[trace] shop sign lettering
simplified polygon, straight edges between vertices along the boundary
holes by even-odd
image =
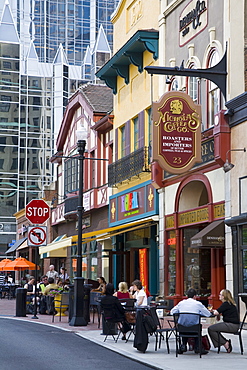
[[[208,208],[206,207],[204,208],[203,208],[187,212],[181,213],[178,216],[178,225],[181,226],[187,225],[189,224],[193,224],[201,222],[205,222],[209,220]]]
[[[191,0],[183,10],[179,18],[179,26],[180,42],[180,46],[182,46],[193,38],[207,26],[207,21],[208,13],[207,11],[208,7],[207,0],[201,1],[199,0],[195,1]]]
[[[176,238],[168,238],[167,240],[167,244],[170,245],[176,245]]]

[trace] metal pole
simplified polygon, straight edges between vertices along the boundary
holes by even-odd
[[[84,279],[82,276],[82,218],[84,209],[83,208],[83,180],[84,174],[83,169],[85,148],[86,144],[86,140],[78,140],[77,144],[79,156],[79,184],[78,205],[77,210],[78,208],[78,232],[77,255],[77,276],[74,280],[74,309],[73,316],[69,324],[71,326],[86,326],[87,322],[83,316],[84,292]]]
[[[38,319],[37,314],[37,248],[38,248],[36,245],[35,250],[35,266],[36,264],[35,273],[35,286],[34,303],[34,314],[32,318],[33,319]]]

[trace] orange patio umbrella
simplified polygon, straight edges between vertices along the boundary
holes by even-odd
[[[22,257],[18,257],[13,261],[6,264],[5,269],[8,271],[19,271],[30,270],[34,270],[36,269],[36,265],[33,263]],[[39,266],[37,266],[37,269],[39,269]]]
[[[5,266],[10,262],[12,262],[12,260],[6,258],[6,259],[1,260],[0,263],[0,271],[9,271],[7,270],[6,270]]]

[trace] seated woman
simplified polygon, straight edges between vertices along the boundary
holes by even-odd
[[[128,291],[128,286],[126,282],[120,282],[118,286],[118,291],[113,294],[113,296],[115,296],[119,299],[133,298],[131,294]]]
[[[100,276],[102,277],[100,277],[97,279],[99,283],[99,287],[95,289],[91,290],[94,292],[98,292],[96,291],[103,293],[101,294],[105,294],[106,285],[106,281],[104,277]]]
[[[211,311],[214,315],[218,315],[222,314],[223,318],[223,322],[217,323],[213,325],[209,326],[208,331],[210,337],[214,346],[214,347],[218,347],[218,332],[229,333],[233,334],[237,332],[239,328],[240,321],[239,316],[235,302],[230,291],[224,288],[219,294],[219,298],[222,302],[221,306],[216,310]],[[220,346],[223,344],[228,354],[232,352],[232,347],[230,338],[228,340],[220,333]]]
[[[28,290],[27,291],[26,296],[27,294],[27,302],[32,302],[32,304],[34,304],[35,298],[35,280],[34,276],[30,276],[29,279],[28,284],[27,282],[24,286],[24,288]],[[39,293],[40,290],[39,287],[36,287],[36,293]],[[38,303],[40,299],[38,298],[40,297],[36,296],[36,302]]]
[[[125,311],[123,307],[117,297],[113,296],[114,291],[114,287],[113,284],[108,283],[106,286],[105,292],[105,296],[103,296],[100,302],[100,305],[102,310],[107,309],[112,309],[112,313],[114,313],[115,317],[113,318],[117,321],[122,321],[122,326],[121,330],[123,334],[122,340],[126,340],[126,338],[125,334],[130,330],[130,326],[127,322],[125,318]]]
[[[140,280],[134,280],[132,284],[132,296],[137,300],[136,302],[136,306],[147,306],[147,296],[145,292],[142,288],[142,284]]]

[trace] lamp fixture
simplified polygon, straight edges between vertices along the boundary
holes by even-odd
[[[88,139],[87,138],[87,129],[84,127],[86,126],[80,125],[78,129],[76,131],[76,137],[78,142],[84,140]]]
[[[246,148],[242,148],[244,149],[231,149],[227,151],[226,156],[226,161],[223,166],[223,169],[225,173],[230,171],[234,166],[234,164],[230,163],[228,159],[228,156],[229,152],[234,151],[241,151],[246,152]]]

